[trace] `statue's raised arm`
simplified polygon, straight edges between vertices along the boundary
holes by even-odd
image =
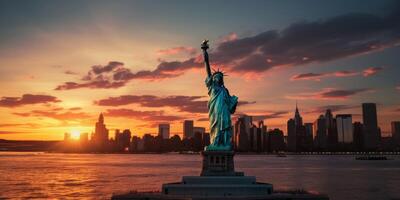
[[[204,60],[207,73],[207,76],[210,77],[212,76],[210,67],[208,54],[207,49],[209,48],[208,44],[208,40],[204,40],[201,45],[201,48],[203,51]]]

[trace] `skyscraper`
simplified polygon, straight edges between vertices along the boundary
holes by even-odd
[[[341,115],[336,115],[336,119],[338,138],[338,142],[342,144],[348,144],[353,142],[353,132],[352,115],[348,114],[339,114]]]
[[[118,128],[115,132],[115,141],[117,145],[119,151],[128,151],[130,146],[131,138],[131,133],[129,129],[126,129],[121,133]]]
[[[326,122],[327,136],[327,140],[328,146],[332,149],[336,148],[336,147],[338,140],[337,130],[336,123],[336,119],[334,118],[332,113],[330,109],[327,109],[325,115]]]
[[[170,135],[170,124],[159,124],[158,135],[164,139],[169,139]]]
[[[376,104],[374,103],[363,103],[362,106],[363,119],[364,129],[363,131],[364,135],[364,145],[367,150],[375,150],[378,146],[380,138],[379,137],[379,132],[377,118]]]
[[[193,128],[194,126],[193,120],[184,120],[183,127],[183,138],[190,138],[194,136]]]
[[[234,146],[236,150],[241,151],[248,151],[249,145],[248,131],[247,133],[246,130],[246,119],[243,117],[239,117],[236,122],[235,124],[234,141]]]
[[[296,131],[295,120],[293,119],[289,119],[287,122],[287,136],[288,150],[294,152],[296,151]]]
[[[99,144],[103,144],[107,142],[108,142],[109,136],[109,132],[104,123],[104,118],[102,113],[100,113],[99,117],[98,122],[96,122],[95,128],[95,132],[94,132],[92,140],[94,140],[94,142]]]
[[[320,150],[325,150],[327,146],[327,124],[324,115],[320,115],[318,119],[314,122],[314,130],[315,137],[314,135],[315,146]]]
[[[306,130],[303,124],[303,121],[298,108],[297,104],[296,102],[295,114],[293,118],[288,120],[287,124],[288,140],[288,150],[291,151],[303,151],[307,150]]]
[[[353,125],[353,143],[355,150],[360,151],[364,149],[364,143],[363,128],[363,124],[360,122],[354,122]]]
[[[308,151],[312,150],[313,144],[313,136],[314,134],[313,129],[314,131],[313,127],[313,123],[304,123],[305,135],[304,141],[304,145],[303,145],[305,149],[303,150],[308,150]]]
[[[395,144],[400,145],[400,121],[395,121],[391,122],[391,125],[392,137],[395,143]]]

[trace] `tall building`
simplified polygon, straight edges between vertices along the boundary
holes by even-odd
[[[332,149],[336,148],[338,141],[337,129],[336,124],[336,119],[334,118],[332,113],[330,109],[327,109],[325,115],[326,124],[327,134],[327,143],[330,148],[331,149]]]
[[[396,145],[400,145],[400,121],[394,121],[390,123],[392,124],[391,125],[392,137]]]
[[[256,127],[253,123],[253,125],[250,129],[250,150],[255,152],[256,150],[257,152],[258,146],[259,145],[258,142],[259,142],[258,139],[257,134],[258,130],[257,125]]]
[[[296,129],[295,120],[293,119],[289,119],[287,122],[287,143],[288,151],[295,152],[296,150]]]
[[[375,150],[378,146],[380,138],[379,137],[379,131],[377,119],[377,115],[376,104],[374,103],[363,103],[362,106],[363,119],[364,129],[363,131],[364,135],[364,147],[368,150]]]
[[[104,123],[104,118],[102,112],[99,116],[98,122],[96,122],[95,129],[95,131],[93,135],[92,140],[94,140],[94,142],[98,144],[102,144],[108,142],[109,136],[109,131]]]
[[[169,139],[170,135],[170,124],[159,124],[158,135],[164,139]]]
[[[190,138],[194,136],[193,128],[194,126],[193,120],[184,120],[183,127],[183,138]]]
[[[364,149],[364,145],[363,128],[363,124],[360,122],[354,122],[353,125],[353,145],[356,151],[362,151]]]
[[[249,133],[246,129],[246,119],[243,117],[239,117],[235,123],[234,130],[234,146],[235,150],[240,151],[248,151],[249,145],[249,136],[248,138]]]
[[[314,122],[314,143],[316,148],[320,150],[325,150],[327,146],[327,124],[324,115],[320,115],[318,119]]]
[[[260,145],[260,151],[264,152],[268,150],[268,144],[269,146],[268,139],[269,139],[267,130],[267,126],[265,125],[263,120],[262,120],[258,122],[259,126],[259,130],[261,135],[260,138],[261,142],[260,140],[261,147]]]
[[[287,124],[288,140],[288,150],[291,151],[304,151],[309,150],[307,146],[306,128],[303,124],[303,121],[296,103],[295,113],[294,118],[288,120]]]
[[[194,134],[199,133],[200,135],[204,135],[205,133],[205,128],[203,127],[193,127],[193,130]]]
[[[348,114],[339,114],[341,115],[336,115],[336,121],[338,137],[338,142],[342,144],[346,144],[353,143],[353,130],[352,115]]]
[[[304,123],[305,135],[305,139],[304,143],[305,142],[304,146],[305,150],[311,151],[313,146],[313,136],[314,134],[313,123]]]
[[[265,151],[272,152],[276,152],[285,150],[285,145],[283,131],[282,131],[279,129],[268,130],[268,149]]]
[[[71,134],[67,132],[65,132],[64,135],[64,141],[69,141],[71,138]]]
[[[129,129],[126,129],[121,133],[118,128],[115,132],[115,141],[117,145],[119,151],[129,151],[130,144],[131,140],[131,133]]]
[[[80,142],[83,143],[88,143],[89,137],[88,133],[87,132],[85,133],[80,133],[80,137],[79,135],[80,139]]]
[[[300,115],[297,104],[297,101],[296,103],[295,114],[294,119],[296,127],[298,127],[303,125],[303,121],[301,116]]]

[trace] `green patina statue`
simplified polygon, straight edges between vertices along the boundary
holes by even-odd
[[[208,93],[210,97],[208,104],[208,108],[210,123],[210,145],[205,148],[205,150],[210,151],[222,151],[226,150],[228,151],[232,150],[232,144],[231,140],[232,136],[232,130],[231,115],[235,112],[238,101],[238,97],[234,96],[230,96],[228,89],[224,85],[223,76],[224,78],[224,73],[218,70],[211,73],[211,70],[207,50],[209,48],[208,44],[208,40],[204,40],[201,46],[202,51],[203,49],[204,60],[207,73],[207,77],[205,82],[208,89]]]

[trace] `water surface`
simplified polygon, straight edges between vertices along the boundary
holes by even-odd
[[[76,154],[0,152],[0,198],[24,198],[31,199],[35,198],[42,199],[52,198],[63,199],[109,199],[113,193],[119,193],[132,190],[145,191],[159,191],[162,183],[179,181],[182,175],[199,175],[201,166],[201,155],[151,154]],[[275,189],[303,189],[328,194],[331,200],[358,199],[364,199],[368,200],[400,198],[400,156],[394,157],[394,160],[382,161],[356,161],[353,156],[294,156],[280,157],[264,155],[236,155],[235,160],[237,171],[244,171],[246,175],[255,175],[259,181],[273,183]]]

